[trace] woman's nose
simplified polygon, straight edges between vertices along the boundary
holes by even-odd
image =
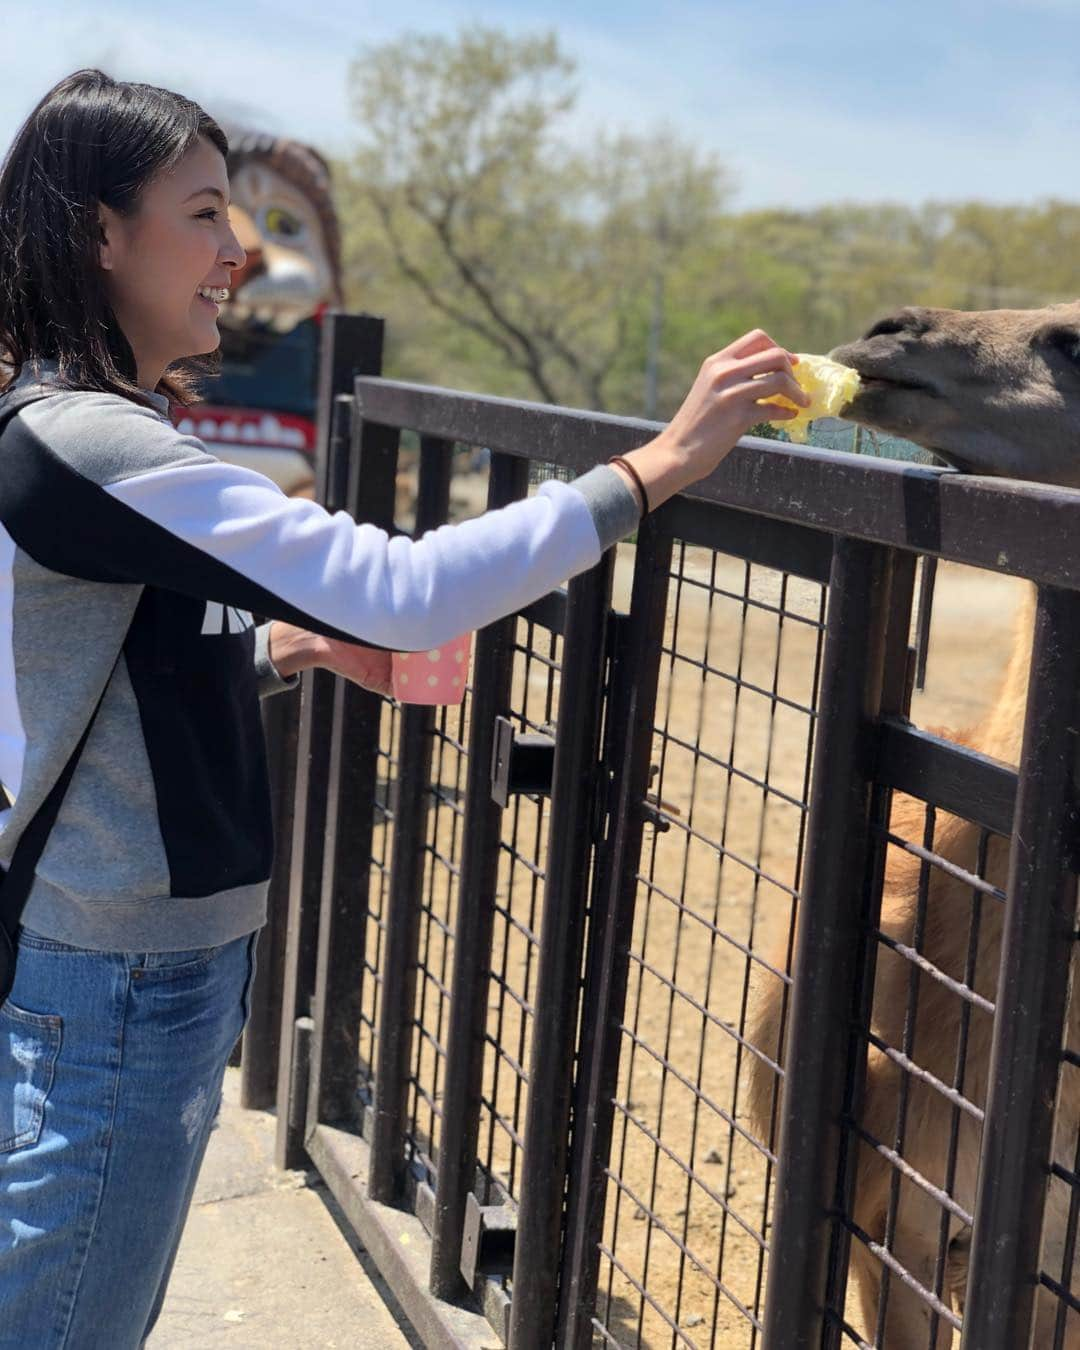
[[[232,269],[238,269],[243,267],[247,260],[247,254],[234,232],[230,229],[230,237],[228,243],[222,250],[221,256],[223,264]]]
[[[253,250],[257,255],[261,246],[261,236],[251,216],[239,204],[231,203],[228,221],[228,251],[223,253],[223,257],[230,257],[237,260],[229,264],[237,270],[243,269]]]

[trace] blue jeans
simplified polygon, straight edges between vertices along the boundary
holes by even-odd
[[[99,952],[76,948],[21,930],[14,985],[0,1012],[0,1346],[5,1350],[137,1350],[159,1315],[210,1131],[216,1123],[227,1060],[248,1018],[257,931],[216,947],[170,952]]]

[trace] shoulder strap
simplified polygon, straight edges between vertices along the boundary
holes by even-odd
[[[14,973],[14,940],[20,918],[31,887],[36,867],[58,814],[71,779],[123,651],[123,641],[84,731],[50,792],[21,835],[8,869],[0,877],[0,1006],[7,996]],[[24,407],[49,395],[36,388],[0,395],[0,437],[13,416]]]

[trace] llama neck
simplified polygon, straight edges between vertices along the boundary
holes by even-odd
[[[1015,622],[1010,655],[996,699],[987,714],[963,739],[983,753],[1012,765],[1019,765],[1022,742],[1037,600],[1037,589],[1032,583],[1024,587]]]

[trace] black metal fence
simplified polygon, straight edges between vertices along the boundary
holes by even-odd
[[[1071,1283],[1080,1201],[1080,1045],[1065,1034],[1076,913],[1074,790],[1080,680],[1080,494],[749,441],[708,481],[663,506],[592,571],[479,634],[462,707],[402,707],[321,673],[305,675],[301,699],[270,699],[265,712],[277,793],[278,867],[243,1069],[248,1105],[278,1101],[279,1163],[316,1165],[429,1345],[811,1347],[987,1350],[1080,1345],[1080,1304]],[[523,497],[537,471],[576,473],[655,434],[651,424],[380,380],[380,321],[329,315],[322,376],[319,500],[387,528],[394,523],[400,433],[420,436],[415,531],[447,519],[456,445],[491,451],[484,507]],[[951,559],[1033,580],[1039,590],[1022,751],[1007,765],[909,722],[918,557]]]

